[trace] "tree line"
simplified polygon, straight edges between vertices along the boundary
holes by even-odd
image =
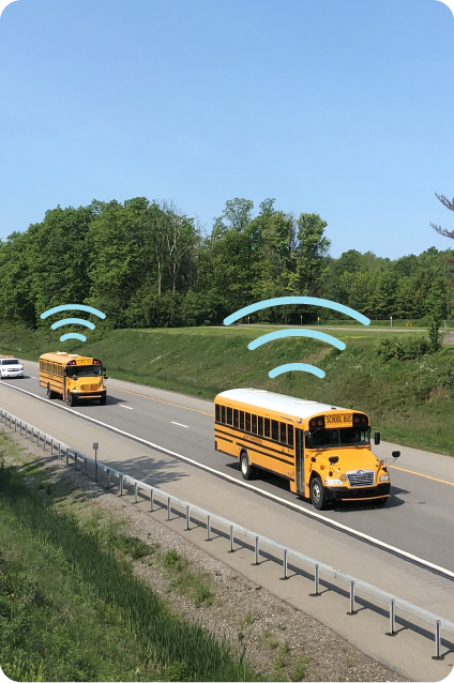
[[[372,319],[396,318],[444,320],[451,317],[454,304],[454,265],[449,249],[442,252],[433,247],[418,256],[410,255],[394,260],[350,249],[336,259],[329,255],[330,242],[326,235],[327,223],[316,213],[302,213],[298,216],[275,209],[275,199],[264,200],[255,216],[253,201],[239,198],[227,201],[222,215],[215,219],[210,234],[204,233],[197,219],[188,216],[167,201],[152,201],[139,197],[121,203],[94,201],[86,207],[47,210],[43,222],[30,225],[25,232],[15,232],[0,244],[0,322],[23,323],[33,330],[43,323],[39,315],[51,307],[66,303],[85,303],[104,311],[109,328],[155,327],[221,324],[226,316],[249,304],[269,298],[296,295],[319,297],[350,306]],[[341,316],[333,311],[288,306],[272,308],[254,314],[253,320],[280,323],[313,323],[319,315],[333,319]]]

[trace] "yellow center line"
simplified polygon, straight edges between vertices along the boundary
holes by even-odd
[[[424,474],[410,470],[405,469],[395,466],[389,465],[388,468],[390,468],[398,470],[416,475],[425,478],[441,483],[443,483],[449,485],[454,486],[454,482],[450,482],[445,480],[440,479]]]
[[[200,414],[204,414],[213,417],[213,413],[208,412],[188,407],[168,401],[161,399],[142,394],[138,392],[134,392],[129,390],[121,389],[115,386],[114,390],[122,392],[127,393],[151,400],[159,402],[170,405],[187,410],[200,413]]]

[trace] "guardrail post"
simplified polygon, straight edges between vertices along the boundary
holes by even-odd
[[[59,442],[58,445],[58,460],[61,460],[61,442]]]
[[[123,476],[124,475],[120,474],[120,496],[124,495],[123,494]]]
[[[54,440],[55,439],[51,438],[50,445],[50,453],[52,457],[53,453]]]
[[[154,492],[153,488],[150,488],[150,511],[153,512],[154,510],[154,502],[153,500]]]
[[[136,481],[134,485],[135,502],[137,503],[138,501],[138,482]]]
[[[75,451],[74,454],[74,470],[78,469],[77,468],[77,451]]]
[[[284,560],[283,564],[284,568],[284,580],[288,579],[288,550],[286,549],[284,549]]]
[[[441,648],[441,622],[442,621],[438,620],[435,623],[435,657],[432,658],[437,660],[441,659],[441,654],[440,656]]]
[[[69,449],[67,445],[65,450],[66,460],[66,466],[68,466],[69,462],[69,451],[68,453]]]
[[[17,432],[17,419],[16,417],[14,418],[15,432]]]
[[[211,515],[208,514],[207,517],[207,541],[211,541]]]
[[[321,595],[319,588],[320,568],[318,563],[316,563],[315,566],[314,583],[315,581],[315,592],[309,595],[312,597],[317,597]]]
[[[43,450],[46,451],[47,439],[47,435],[48,434],[44,433],[43,446]]]
[[[258,534],[255,538],[255,565],[259,565],[259,537]]]
[[[354,607],[355,607],[355,581],[353,580],[351,581],[350,582],[350,610],[348,614],[352,615],[356,614]]]
[[[186,530],[189,531],[190,529],[190,505],[186,505]]]
[[[87,460],[85,456],[84,458],[84,471],[85,475],[87,471]]]
[[[390,630],[389,635],[393,636],[394,634],[395,636],[395,600],[391,598],[390,605],[389,615],[390,623]]]
[[[228,551],[234,553],[234,526],[232,525],[230,525],[230,551]]]
[[[110,471],[108,468],[106,471],[106,491],[109,487],[109,483]]]
[[[40,444],[40,432],[38,429],[37,434],[37,443],[36,441],[38,448]]]
[[[171,498],[172,497],[168,496],[167,501],[167,521],[170,521],[171,505]]]

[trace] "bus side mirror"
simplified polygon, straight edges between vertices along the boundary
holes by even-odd
[[[375,432],[374,437],[374,441],[375,445],[379,445],[380,443],[380,434],[379,432]]]
[[[330,458],[329,456],[329,461],[331,464],[335,464],[339,461],[339,457],[337,456],[331,456]]]
[[[108,380],[108,376],[106,375],[104,375],[104,380]]]
[[[400,457],[401,453],[400,451],[393,451],[392,453],[392,457],[395,458],[396,458]]]

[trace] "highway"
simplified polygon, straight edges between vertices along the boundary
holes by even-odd
[[[319,518],[337,522],[349,529],[371,536],[388,545],[454,572],[453,526],[454,494],[454,459],[383,442],[372,450],[380,457],[390,457],[392,450],[399,449],[403,453],[392,470],[392,496],[385,507],[376,507],[370,503],[342,505],[311,518],[300,512],[315,513],[312,506],[289,492],[287,483],[266,474],[245,486],[234,459],[214,451],[213,402],[109,378],[107,405],[85,404],[71,409],[60,400],[48,400],[37,379],[37,364],[25,360],[26,378],[0,382],[0,407],[90,456],[94,440],[100,443],[99,459],[108,464],[221,516],[229,518],[277,541],[359,578],[448,619],[454,620],[454,581],[322,523]],[[297,602],[304,598],[273,582],[270,589],[332,627],[362,649],[395,668],[401,659],[406,639],[421,655],[404,674],[416,680],[440,680],[447,675],[446,663],[431,662],[433,643],[420,639],[414,642],[409,632],[402,633],[395,639],[378,638],[373,626],[377,620],[368,610],[353,620],[345,619],[345,610],[338,613],[328,601]],[[234,556],[226,557],[224,552],[220,559],[234,563]],[[454,660],[453,653],[449,658],[450,667]]]
[[[391,458],[392,450],[400,450],[402,455],[390,468],[392,480],[392,495],[384,508],[369,503],[353,503],[318,513],[323,516],[454,572],[454,549],[451,544],[439,541],[452,537],[454,529],[454,458],[429,453],[383,442],[373,451],[381,458]],[[156,392],[139,385],[109,380],[109,393],[106,406],[100,407],[95,403],[82,405],[71,409],[75,413],[90,416],[108,425],[159,445],[243,482],[235,459],[214,451],[213,418],[212,403],[170,392]],[[310,503],[302,500],[290,493],[287,482],[267,473],[262,473],[260,478],[250,483],[257,489],[268,492],[303,509],[314,511]],[[45,390],[38,385],[36,372],[28,361],[30,374],[23,380],[10,380],[18,387],[45,399]],[[62,401],[54,400],[50,404],[65,405]]]

